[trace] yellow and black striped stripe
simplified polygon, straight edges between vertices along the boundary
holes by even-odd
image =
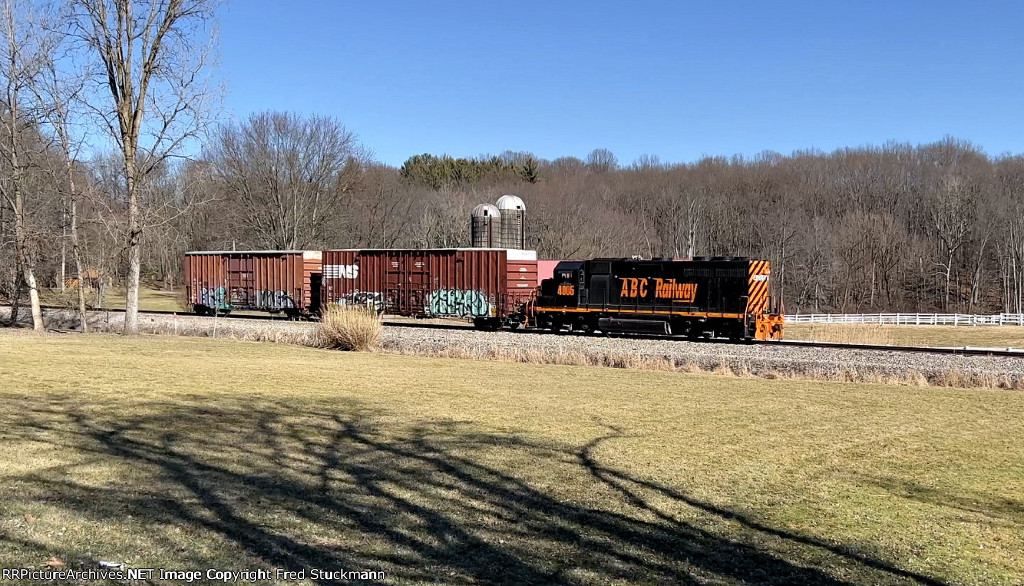
[[[768,277],[770,273],[770,265],[768,261],[750,261],[748,272],[748,293],[747,314],[758,314],[765,313],[768,309],[769,282]],[[763,275],[762,279],[756,278]]]

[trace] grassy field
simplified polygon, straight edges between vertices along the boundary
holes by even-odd
[[[1016,326],[885,326],[865,324],[798,324],[785,326],[785,335],[786,339],[885,344],[943,346],[1008,347],[1024,348],[1024,327]]]
[[[178,291],[168,291],[142,287],[139,293],[139,306],[141,310],[164,311],[180,311],[184,309],[182,292]],[[41,303],[45,305],[54,305],[75,308],[78,303],[78,295],[77,290],[69,289],[62,291],[55,289],[41,291]],[[125,305],[125,290],[121,287],[108,287],[104,294],[103,307],[109,309],[123,309]],[[96,306],[96,291],[87,287],[87,304],[91,308]]]
[[[333,352],[285,345],[184,338],[0,334],[0,567],[94,567],[99,560],[177,569],[307,568],[332,569],[385,571],[388,583],[507,584],[697,584],[1017,584],[1024,573],[1024,393],[1002,391],[950,390],[733,378],[588,367],[525,365]]]

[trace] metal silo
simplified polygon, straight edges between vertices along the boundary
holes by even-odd
[[[508,194],[498,198],[497,207],[501,215],[500,221],[501,229],[501,247],[515,249],[525,249],[525,204],[518,196]]]
[[[489,204],[480,204],[471,212],[471,245],[475,248],[497,248],[504,247],[501,243],[501,214],[496,206]]]

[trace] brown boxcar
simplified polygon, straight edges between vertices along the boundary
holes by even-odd
[[[526,250],[485,248],[453,248],[418,250],[357,249],[325,251],[323,259],[325,302],[366,305],[388,314],[427,317],[453,317],[472,318],[479,327],[519,326],[525,313],[525,305],[535,296],[537,267],[536,252]]]
[[[296,316],[319,312],[322,279],[322,251],[213,251],[185,253],[185,278],[187,299],[197,313],[208,314],[215,312],[227,313],[233,310],[253,310],[285,313]]]

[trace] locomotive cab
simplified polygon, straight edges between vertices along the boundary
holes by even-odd
[[[578,310],[582,298],[586,300],[586,275],[583,262],[575,261],[561,261],[554,269],[552,278],[542,280],[536,306],[558,308],[566,312]],[[539,327],[559,331],[566,327],[573,328],[572,320],[568,319],[563,315],[548,312],[537,315]]]

